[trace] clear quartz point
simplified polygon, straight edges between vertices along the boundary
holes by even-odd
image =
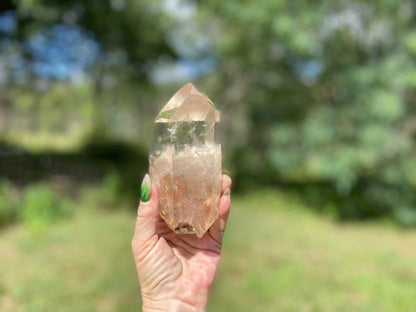
[[[174,232],[181,234],[195,234],[201,238],[218,217],[222,170],[221,165],[221,145],[214,143],[214,124],[220,120],[220,114],[213,103],[203,94],[198,91],[191,82],[184,86],[168,101],[155,120],[156,135],[152,152],[149,158],[151,180],[158,190],[160,215]]]

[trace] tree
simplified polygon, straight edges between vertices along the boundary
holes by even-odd
[[[345,217],[365,217],[393,212],[402,222],[407,222],[410,210],[416,216],[415,183],[416,179],[415,140],[416,130],[415,75],[416,37],[413,5],[409,2],[383,1],[370,4],[364,1],[343,1],[321,2],[280,0],[247,2],[211,0],[203,3],[203,7],[211,12],[209,23],[216,26],[212,41],[218,62],[218,78],[225,94],[234,84],[239,84],[239,94],[232,103],[234,111],[243,104],[248,121],[247,138],[242,148],[257,155],[247,160],[254,162],[241,164],[242,168],[256,168],[268,172],[271,166],[278,181],[288,184],[303,184],[325,183],[326,197],[333,188],[340,203],[340,214]]]

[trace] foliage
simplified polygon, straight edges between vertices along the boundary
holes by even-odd
[[[257,180],[267,176],[271,165],[278,181],[287,184],[305,184],[323,183],[337,191],[341,217],[366,217],[390,213],[395,210],[416,210],[415,183],[416,177],[415,110],[416,70],[414,40],[415,20],[411,18],[415,13],[408,2],[382,1],[370,4],[362,1],[336,1],[324,4],[320,2],[283,0],[247,2],[242,7],[239,1],[212,1],[207,2],[206,9],[217,13],[216,20],[221,30],[214,33],[218,44],[215,48],[220,72],[216,75],[227,89],[237,85],[240,92],[230,104],[235,109],[245,103],[248,121],[247,140],[239,148],[259,154],[243,165],[241,169],[259,167]],[[325,189],[320,195],[325,198]]]
[[[9,224],[13,223],[16,219],[18,213],[18,209],[19,201],[17,190],[15,190],[11,184],[6,180],[0,180],[0,227]]]
[[[57,1],[53,0],[29,1],[6,1],[5,5],[0,6],[0,11],[17,11],[18,26],[15,32],[9,31],[8,37],[21,49],[25,50],[24,56],[29,62],[38,60],[42,61],[45,57],[39,55],[30,49],[28,44],[24,41],[29,37],[40,32],[47,31],[57,25],[64,25],[78,29],[82,29],[85,34],[97,40],[103,49],[102,54],[105,60],[104,67],[110,65],[116,58],[118,63],[124,59],[133,65],[127,68],[131,75],[146,79],[146,73],[144,64],[160,55],[175,57],[175,54],[168,43],[169,38],[167,32],[171,26],[171,19],[161,9],[161,2],[125,0],[121,1],[106,1],[94,0],[90,1],[78,0]]]
[[[123,206],[124,200],[122,193],[122,180],[119,174],[112,172],[107,174],[99,186],[92,186],[84,190],[82,196],[86,199],[91,201],[91,205],[95,205],[103,209],[116,210]]]
[[[155,85],[154,72],[165,64],[191,67],[189,79],[199,78],[197,85],[217,103],[223,115],[222,139],[225,165],[234,175],[236,189],[250,189],[254,186],[276,184],[300,190],[306,198],[312,188],[316,206],[330,197],[340,218],[346,219],[391,216],[402,224],[414,224],[412,216],[416,210],[416,102],[416,23],[414,6],[408,1],[380,1],[373,3],[357,0],[323,2],[278,0],[240,1],[235,0],[123,1],[44,0],[38,1],[3,2],[0,10],[16,12],[17,30],[0,33],[4,38],[1,53],[6,82],[0,85],[0,92],[5,99],[0,105],[11,117],[3,122],[7,138],[14,137],[12,141],[33,148],[37,145],[66,145],[71,150],[81,145],[73,142],[92,139],[98,151],[102,142],[117,140],[148,148],[154,119],[159,109],[182,81],[169,73],[171,84]],[[97,52],[93,61],[80,68],[82,75],[50,76],[35,71],[51,51],[68,52],[47,43],[66,38],[72,39],[75,33],[83,39],[83,44],[92,43]],[[43,38],[42,53],[29,47],[36,36]],[[66,35],[56,36],[57,29]],[[72,64],[74,56],[66,61]]]
[[[22,206],[19,213],[19,219],[30,228],[37,230],[45,228],[48,225],[69,215],[73,209],[72,203],[67,199],[60,197],[55,193],[48,184],[39,184],[31,185],[25,188],[22,201]]]

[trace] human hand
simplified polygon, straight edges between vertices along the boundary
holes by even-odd
[[[146,185],[152,192],[140,201],[134,236],[132,242],[132,249],[140,283],[143,303],[143,311],[205,311],[209,289],[212,283],[221,255],[222,240],[230,208],[230,196],[231,180],[229,176],[224,174],[222,178],[222,185],[219,217],[203,237],[198,238],[194,235],[179,235],[174,233],[159,215],[157,189],[153,186]],[[144,189],[146,181],[151,184],[147,174],[144,181]]]

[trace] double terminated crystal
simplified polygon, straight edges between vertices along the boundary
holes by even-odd
[[[177,233],[192,234],[202,237],[218,217],[222,169],[221,168],[221,146],[214,143],[214,124],[219,121],[220,116],[219,112],[208,98],[197,90],[192,84],[188,83],[177,92],[168,102],[156,118],[155,123],[157,134],[154,149],[150,157],[150,176],[158,191],[160,215],[171,229]]]

